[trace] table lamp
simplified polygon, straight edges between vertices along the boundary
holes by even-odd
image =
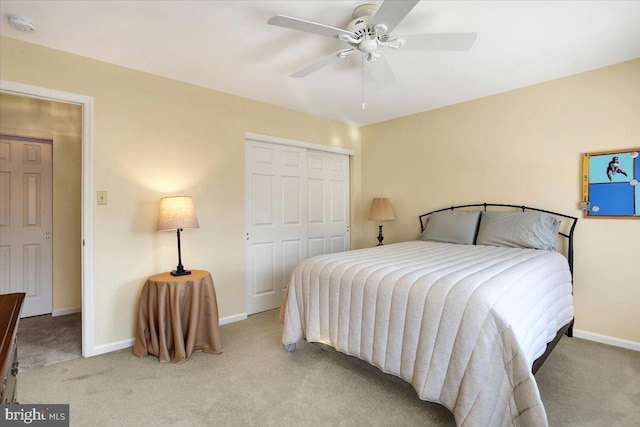
[[[161,197],[160,206],[160,211],[157,226],[157,231],[166,230],[177,230],[178,260],[177,269],[170,272],[171,276],[179,276],[190,275],[191,271],[185,270],[182,264],[181,257],[181,242],[180,237],[181,231],[185,228],[199,228],[199,225],[192,198],[187,196]]]
[[[379,224],[378,247],[384,244],[382,242],[384,238],[382,232],[382,221],[395,220],[395,215],[391,204],[389,199],[384,197],[381,196],[372,200],[372,202],[368,219],[371,220],[378,220]]]

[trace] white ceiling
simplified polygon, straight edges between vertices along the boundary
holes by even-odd
[[[478,39],[468,52],[417,52],[384,50],[397,78],[396,82],[379,88],[367,73],[364,79],[366,110],[361,109],[361,77],[359,55],[354,55],[302,79],[289,78],[290,74],[310,63],[344,47],[340,40],[269,25],[266,21],[275,14],[283,14],[342,28],[349,22],[354,8],[363,3],[382,3],[374,0],[352,1],[57,1],[0,1],[0,33],[6,36],[245,97],[359,125],[370,124],[526,86],[640,57],[640,1],[421,1],[392,34],[409,34],[451,32],[478,32]],[[9,13],[29,17],[37,27],[36,33],[23,33],[9,26],[6,17]]]

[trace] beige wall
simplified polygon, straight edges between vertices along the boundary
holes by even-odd
[[[95,345],[105,345],[132,337],[135,305],[146,276],[176,267],[175,234],[154,232],[160,196],[183,194],[193,196],[202,228],[183,233],[183,260],[186,267],[209,269],[214,276],[221,317],[245,312],[244,255],[244,132],[253,132],[355,149],[351,164],[352,247],[370,246],[376,243],[377,227],[366,219],[370,198],[382,192],[393,201],[398,219],[385,225],[385,243],[415,238],[418,234],[417,215],[434,208],[465,202],[516,202],[579,215],[581,153],[638,146],[640,130],[640,61],[634,61],[531,87],[361,128],[139,72],[3,37],[0,41],[0,73],[1,79],[92,96],[95,102],[94,157],[94,190],[109,191],[109,205],[94,207],[94,287]],[[580,219],[576,233],[575,297],[577,329],[640,342],[640,289],[633,266],[640,257],[640,221]]]
[[[81,201],[81,137],[82,111],[79,106],[4,94],[0,94],[0,126],[3,130],[14,129],[50,133],[53,137],[53,298],[53,310],[79,309],[81,305]]]
[[[242,98],[3,37],[0,41],[0,76],[5,80],[70,92],[94,97],[94,191],[108,190],[108,206],[94,206],[94,300],[93,305],[95,346],[101,346],[133,337],[135,307],[142,286],[149,275],[175,268],[177,262],[175,233],[155,232],[160,197],[170,195],[191,195],[194,200],[201,228],[184,232],[182,238],[184,267],[211,270],[214,279],[221,318],[245,312],[244,189],[244,133],[251,132],[355,149],[352,165],[352,216],[360,214],[360,142],[359,129],[350,125]],[[352,233],[353,246],[359,245],[359,234],[355,229]]]
[[[418,214],[455,204],[490,202],[526,204],[581,217],[577,204],[580,200],[581,155],[586,152],[640,147],[640,59],[533,86],[362,128],[362,200],[369,204],[371,198],[382,192],[392,200],[398,220],[385,226],[385,241],[392,242],[415,238],[419,235]],[[580,219],[575,236],[575,292],[576,328],[640,343],[640,282],[637,265],[640,258],[640,220]],[[375,244],[376,225],[363,220],[360,216],[365,244]]]

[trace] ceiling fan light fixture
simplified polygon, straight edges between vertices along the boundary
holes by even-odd
[[[376,39],[370,39],[366,38],[368,39],[363,39],[359,45],[359,50],[365,54],[368,54],[377,50],[378,48],[378,43]]]
[[[353,45],[357,45],[363,40],[361,39],[357,39],[347,34],[340,34],[338,37],[340,40],[348,43]]]
[[[403,46],[405,43],[404,39],[400,38],[395,38],[385,41],[379,41],[379,45],[385,47],[394,48],[392,49],[397,49]]]
[[[381,23],[379,23],[374,25],[373,29],[376,37],[378,37],[387,33],[388,29],[386,25]]]
[[[344,58],[354,53],[356,51],[353,49],[345,49],[338,52],[337,55],[340,58]]]

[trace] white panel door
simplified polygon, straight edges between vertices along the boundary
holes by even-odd
[[[289,277],[293,269],[299,262],[307,257],[306,232],[307,213],[306,208],[307,193],[306,188],[306,149],[302,148],[247,140],[245,146],[246,150],[246,247],[247,313],[251,314],[279,307],[282,301]]]
[[[349,155],[312,150],[308,150],[307,158],[308,168],[307,172],[308,176],[308,253],[309,257],[330,253],[342,252],[350,249],[349,196]]]
[[[23,138],[1,137],[0,142],[0,293],[25,292],[26,296],[22,312],[22,317],[51,313],[52,309],[52,144],[46,143],[32,142]]]

